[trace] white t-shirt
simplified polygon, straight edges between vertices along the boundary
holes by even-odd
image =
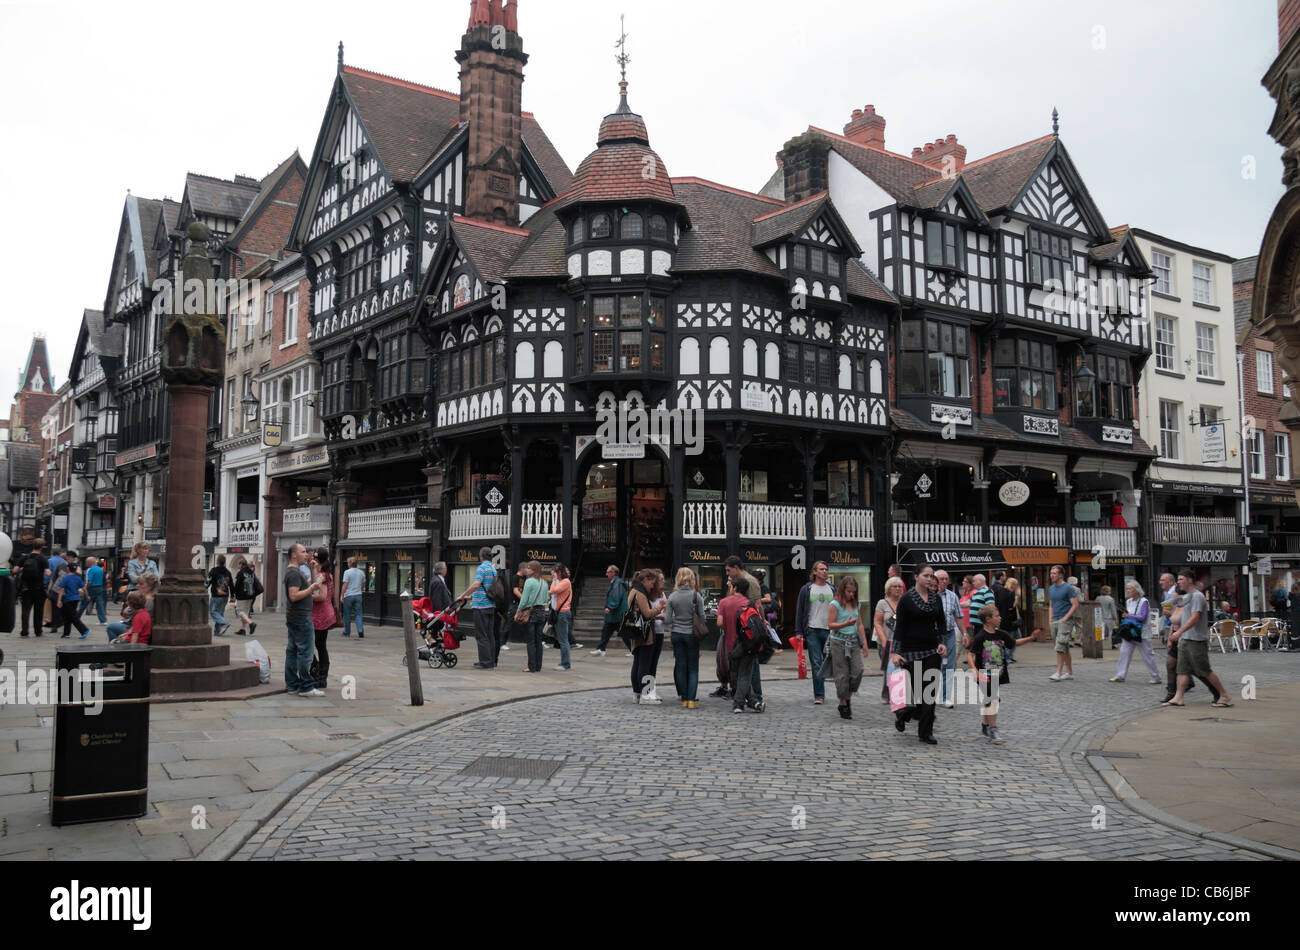
[[[810,586],[808,607],[807,626],[811,629],[829,629],[829,607],[835,596],[835,589],[829,584],[818,585],[814,583]]]

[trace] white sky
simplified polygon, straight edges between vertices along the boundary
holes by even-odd
[[[1048,133],[1053,105],[1061,112],[1061,135],[1109,225],[1130,224],[1236,257],[1256,254],[1268,216],[1282,192],[1280,149],[1266,134],[1274,105],[1259,81],[1277,51],[1276,5],[1270,0],[1097,0],[1076,6],[1041,0],[927,0],[924,6],[857,0],[520,0],[520,30],[529,59],[523,108],[535,112],[571,168],[593,149],[600,117],[616,108],[618,13],[627,14],[630,95],[671,175],[694,175],[754,191],[769,177],[781,144],[812,124],[837,132],[867,102],[887,119],[886,147],[901,152],[954,132],[973,159]],[[46,333],[55,382],[66,380],[82,309],[102,309],[124,195],[181,198],[185,173],[263,176],[296,148],[309,162],[327,103],[341,38],[350,64],[457,92],[455,52],[468,19],[470,0],[176,3],[172,2],[0,2],[0,209],[0,277],[8,290],[0,311],[0,412],[5,410],[35,329]],[[1252,155],[1257,177],[1242,176]]]

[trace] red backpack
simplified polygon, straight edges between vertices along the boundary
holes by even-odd
[[[752,654],[760,653],[766,647],[770,648],[771,642],[765,621],[757,606],[750,603],[737,614],[738,641],[745,653]]]

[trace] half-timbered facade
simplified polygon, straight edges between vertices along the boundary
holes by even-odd
[[[509,4],[509,25],[500,22],[501,9],[476,11],[456,58],[461,65],[460,95],[344,65],[342,59],[310,167],[302,206],[294,228],[294,248],[303,255],[310,283],[311,347],[321,367],[321,416],[328,436],[341,554],[358,556],[371,577],[365,608],[371,616],[397,616],[401,589],[423,589],[438,534],[423,515],[417,520],[413,505],[440,504],[443,484],[428,398],[428,346],[416,323],[416,296],[436,248],[455,215],[467,215],[511,229],[570,186],[571,173],[533,115],[520,108],[525,56]],[[482,281],[460,293],[483,297]]]
[[[884,119],[870,106],[857,111],[841,135],[811,127],[781,150],[780,167],[763,192],[795,201],[826,190],[850,223],[864,263],[900,301],[891,331],[892,424],[897,439],[891,478],[895,549],[900,561],[947,560],[958,568],[1017,566],[1045,574],[1047,563],[1074,559],[1085,574],[1097,547],[1106,548],[1117,577],[1138,563],[1138,540],[1136,528],[1139,491],[1151,452],[1135,430],[1134,383],[1151,350],[1146,331],[1145,259],[1129,236],[1110,232],[1057,133],[968,163],[965,149],[952,134],[904,155],[884,149]]]
[[[119,324],[105,325],[102,312],[85,309],[69,372],[74,418],[72,445],[72,477],[68,516],[68,544],[81,554],[111,559],[116,557],[118,502],[116,468],[118,412],[112,380],[120,358],[124,328]]]

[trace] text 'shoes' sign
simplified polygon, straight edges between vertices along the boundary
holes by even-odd
[[[150,887],[82,887],[78,880],[73,880],[68,888],[61,887],[53,889],[50,894],[51,900],[50,919],[57,922],[130,922],[136,931],[150,930],[151,924],[151,903],[152,895]]]

